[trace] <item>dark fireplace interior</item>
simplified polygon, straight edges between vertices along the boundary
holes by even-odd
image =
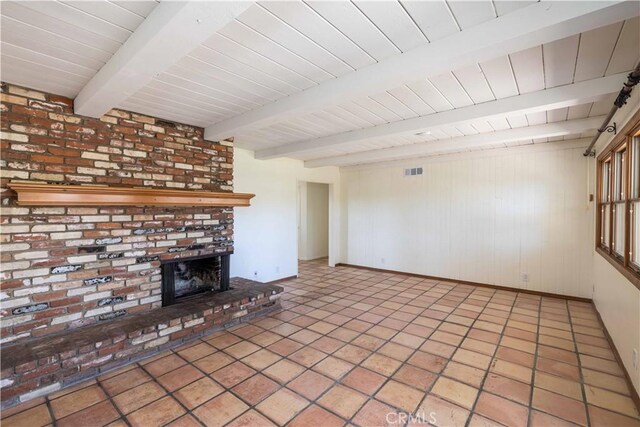
[[[162,268],[162,280],[163,284],[162,301],[163,306],[171,305],[192,296],[208,292],[221,292],[229,289],[229,254],[224,255],[210,255],[202,257],[186,258],[163,263]]]

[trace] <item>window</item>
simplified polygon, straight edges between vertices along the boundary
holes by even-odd
[[[633,282],[636,286],[640,287],[640,110],[625,127],[602,152],[598,158],[597,233],[597,250]]]

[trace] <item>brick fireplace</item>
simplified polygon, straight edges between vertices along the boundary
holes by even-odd
[[[204,141],[203,129],[120,110],[111,110],[99,120],[75,115],[71,99],[2,83],[1,127],[2,249],[0,341],[2,345],[2,401],[25,400],[43,391],[49,391],[160,348],[273,305],[280,291],[277,287],[251,288],[256,285],[236,280],[236,289],[221,299],[206,301],[200,300],[163,308],[163,266],[174,265],[176,260],[220,256],[228,271],[229,256],[233,251],[233,209],[228,207],[100,206],[19,206],[13,193],[6,190],[9,183],[19,181],[72,185],[102,185],[116,187],[224,192],[233,192],[233,142]],[[239,290],[252,288],[246,296]]]

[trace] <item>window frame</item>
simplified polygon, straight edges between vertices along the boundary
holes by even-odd
[[[636,197],[632,194],[633,170],[633,156],[636,155],[635,150],[640,150],[640,144],[634,144],[633,138],[640,138],[640,110],[638,110],[624,127],[601,152],[597,157],[596,184],[596,237],[595,242],[596,252],[606,259],[640,290],[640,267],[631,262],[632,240],[632,227],[638,228],[638,224],[632,223],[632,202],[640,201],[640,197]],[[624,209],[623,255],[616,253],[616,249],[620,251],[619,246],[622,242],[616,242],[616,227],[619,226],[616,213],[616,209]],[[605,209],[609,210],[608,241],[602,243],[603,233],[603,213]],[[604,165],[609,162],[607,186],[609,199],[605,200],[604,175]],[[617,189],[624,188],[623,198]],[[622,161],[618,161],[621,152],[624,152]],[[619,176],[624,178],[624,182],[620,182]],[[620,170],[620,164],[624,168]]]

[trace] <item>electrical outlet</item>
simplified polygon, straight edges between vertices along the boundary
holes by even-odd
[[[529,274],[527,273],[522,273],[522,281],[526,283],[527,282],[529,282]]]
[[[280,271],[280,270],[279,266],[276,266],[275,269],[276,273],[279,273]]]
[[[381,258],[381,264],[385,264],[385,258]]]
[[[637,372],[639,368],[638,351],[637,349],[633,349],[633,356],[632,360],[634,369],[635,369]]]
[[[254,271],[253,276],[254,274],[254,278],[257,278],[258,276],[258,271]]]

